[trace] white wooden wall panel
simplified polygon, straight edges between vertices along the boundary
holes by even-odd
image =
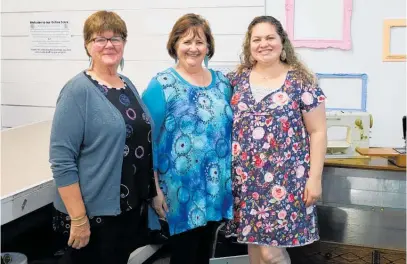
[[[2,127],[13,127],[17,126],[26,125],[32,123],[40,122],[41,121],[52,120],[55,108],[38,107],[33,107],[11,106],[6,106],[2,105]]]
[[[323,49],[297,48],[296,51],[304,61],[313,71],[321,73],[364,73],[368,75],[367,90],[367,110],[373,117],[374,122],[371,131],[371,146],[396,146],[400,147],[405,144],[402,139],[402,116],[406,114],[406,62],[383,62],[382,58],[383,20],[391,18],[406,18],[406,0],[381,1],[361,0],[353,0],[351,25],[352,35],[352,49],[348,51],[333,49]],[[266,0],[266,13],[280,19],[285,26],[285,0]],[[296,10],[296,16],[307,16],[306,10]],[[329,21],[323,25],[325,33],[331,28]],[[307,2],[307,0],[297,0],[294,2]],[[406,42],[401,39],[401,44],[405,46]],[[316,1],[308,1],[309,5]],[[342,93],[349,96],[349,93]],[[324,10],[320,10],[321,15]]]
[[[58,78],[49,76],[49,79],[45,76],[38,82],[30,82],[34,74],[34,76],[40,71],[48,71],[61,65],[53,61],[40,62],[36,61],[26,61],[27,68],[32,66],[34,70],[27,75],[27,74],[22,77],[20,82],[15,81],[20,77],[17,75],[8,75],[8,80],[15,80],[12,82],[6,82],[2,83],[2,97],[1,99],[2,105],[25,106],[55,106],[56,101],[60,91],[67,81],[86,67],[86,64],[83,64],[85,67],[79,67],[82,65],[75,64],[67,71],[58,76]],[[174,64],[170,61],[163,62],[126,62],[123,74],[129,77],[136,86],[139,92],[142,93],[147,86],[152,77],[159,71],[161,71]],[[210,62],[210,66],[215,69],[219,66],[224,66],[224,64],[219,62],[215,63]],[[6,67],[11,61],[6,61]],[[41,64],[41,69],[35,66]],[[69,75],[68,72],[74,73]]]
[[[55,83],[45,83],[19,82],[17,83],[3,83],[2,88],[2,104],[5,105],[46,106],[55,106],[56,101],[60,90],[65,82]]]
[[[31,39],[27,36],[19,36],[11,37],[1,37],[2,47],[1,52],[3,60],[48,60],[50,59],[49,55],[37,54],[33,54],[30,49]],[[70,60],[87,60],[87,56],[84,47],[84,42],[82,36],[72,36],[71,39],[71,51],[65,55],[61,55],[59,58],[55,57],[51,59]]]
[[[1,63],[2,89],[2,127],[11,127],[49,119],[52,118],[56,101],[61,89],[66,82],[81,71],[87,68],[89,64],[83,45],[82,29],[86,18],[95,11],[104,9],[116,11],[126,22],[129,34],[128,41],[124,54],[125,62],[123,74],[129,77],[141,94],[155,74],[173,65],[174,61],[169,56],[166,49],[166,44],[170,30],[177,19],[187,13],[198,13],[205,17],[210,23],[215,39],[215,54],[210,63],[211,67],[223,66],[229,64],[235,65],[239,59],[243,38],[247,27],[252,18],[265,13],[264,0],[225,0],[221,1],[213,0],[204,1],[192,0],[176,0],[134,1],[126,0],[118,2],[105,0],[93,1],[70,1],[66,2],[46,0],[31,1],[27,0],[2,0],[1,27],[1,51],[2,59]],[[71,52],[58,56],[39,55],[31,53],[30,22],[37,20],[68,20],[71,37]]]
[[[228,8],[201,8],[179,9],[161,9],[139,10],[118,10],[117,12],[125,21],[129,32],[129,36],[138,34],[157,35],[167,35],[171,30],[173,25],[177,19],[186,13],[193,12],[200,14],[208,20],[214,34],[244,34],[249,23],[253,17],[264,14],[264,7],[232,7]],[[29,21],[42,20],[66,20],[70,22],[71,35],[82,35],[83,24],[88,16],[95,11],[78,11],[74,12],[64,11],[57,12],[17,13],[3,13],[1,17],[1,32],[2,36],[29,36],[30,32]]]
[[[45,61],[29,60],[24,62],[13,60],[5,60],[2,64],[3,95],[2,104],[24,105],[55,106],[55,101],[61,89],[66,82],[81,71],[87,68],[88,63],[84,61],[73,62],[73,61],[68,62],[51,60]],[[140,93],[145,89],[151,79],[156,73],[165,69],[174,64],[171,60],[159,62],[147,61],[130,61],[125,63],[123,74],[129,77],[136,86]],[[20,67],[20,71],[14,71],[15,67]]]
[[[63,84],[80,72],[88,67],[88,63],[84,61],[70,61],[68,62],[53,60],[42,61],[32,60],[25,61],[7,60],[2,63],[2,77],[3,83],[28,83],[41,84],[45,83],[52,84]],[[125,63],[123,74],[129,77],[134,83],[138,83],[140,86],[141,80],[150,80],[156,73],[165,69],[174,63],[169,60],[167,61],[160,62],[154,61],[131,61]],[[19,67],[19,71],[15,71],[16,67]],[[40,96],[47,96],[43,94]]]
[[[156,0],[152,1],[140,0],[123,0],[119,2],[108,0],[88,1],[60,1],[56,4],[55,0],[38,0],[34,1],[30,0],[2,0],[2,12],[24,12],[47,11],[75,11],[79,10],[126,9],[126,10],[133,9],[144,9],[148,8],[150,9],[179,8],[184,9],[187,7],[221,7],[252,6],[264,6],[264,0],[221,0],[223,1],[215,0],[198,1],[184,0]]]
[[[172,60],[167,51],[166,46],[168,38],[168,35],[156,35],[152,36],[148,35],[134,35],[129,36],[124,55],[125,61],[163,61]],[[40,54],[33,54],[30,50],[30,38],[28,37],[18,36],[20,37],[2,37],[2,46],[1,48],[3,60],[50,60],[49,56]],[[241,51],[241,44],[245,35],[215,35],[215,54],[211,61],[236,61]],[[53,59],[67,60],[88,60],[84,47],[83,38],[82,36],[74,36],[72,39],[72,50],[69,54],[58,57],[54,57]]]
[[[13,82],[3,82],[2,86],[1,101],[2,105],[25,106],[37,106],[54,107],[60,91],[66,82],[76,74],[85,69],[87,64],[71,64],[72,67],[57,77],[59,78],[49,76],[49,78],[45,77],[32,83],[32,76],[37,75],[41,71],[49,71],[56,67],[61,67],[61,64],[54,61],[41,62],[35,61],[26,61],[25,65],[29,68],[37,69],[28,75],[26,74],[18,81],[19,76],[15,74],[13,75],[9,73],[7,80]],[[170,60],[163,62],[126,62],[123,73],[131,79],[140,93],[144,91],[151,79],[156,73],[165,69],[173,64]],[[210,63],[210,67],[216,69],[221,66],[226,66],[223,62]],[[230,63],[228,68],[233,69],[236,63]],[[11,61],[6,61],[5,65],[8,68]],[[37,67],[41,63],[41,69]]]
[[[29,36],[30,32],[30,21],[45,20],[61,20],[70,22],[70,26],[71,34],[81,35],[82,31],[83,25],[86,19],[94,11],[88,11],[66,12],[61,11],[61,12],[44,12],[28,13],[30,12],[22,13],[1,13],[1,36]]]
[[[3,60],[1,69],[2,73],[1,75],[3,84],[9,82],[14,83],[59,83],[62,81],[72,77],[88,65],[86,61],[69,61],[69,62],[54,60],[40,61],[42,60],[26,60],[22,61],[18,60]]]

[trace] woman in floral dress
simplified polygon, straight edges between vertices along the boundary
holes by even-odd
[[[321,177],[324,161],[327,137],[326,132],[325,97],[318,85],[315,77],[296,57],[292,46],[280,22],[271,16],[261,16],[254,19],[249,26],[243,46],[242,63],[236,71],[227,75],[233,87],[233,96],[231,101],[234,117],[232,137],[234,213],[234,219],[226,226],[227,236],[236,236],[238,241],[249,245],[250,264],[277,263],[291,263],[285,248],[306,245],[319,239],[315,204],[322,192]]]

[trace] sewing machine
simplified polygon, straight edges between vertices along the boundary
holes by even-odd
[[[381,147],[369,148],[357,147],[356,150],[359,154],[366,156],[370,156],[371,157],[376,156],[389,159],[388,160],[388,161],[398,167],[405,168],[407,167],[406,150],[406,144],[405,146],[406,138],[406,116],[403,116],[402,120],[403,124],[403,138],[405,142],[403,147],[395,148]]]
[[[326,113],[328,134],[328,141],[326,158],[362,158],[365,157],[361,155],[355,150],[357,147],[364,148],[369,148],[370,129],[373,124],[373,120],[370,114],[365,112],[341,111],[329,111]]]

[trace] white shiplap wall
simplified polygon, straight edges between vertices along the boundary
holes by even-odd
[[[60,90],[65,82],[89,64],[83,46],[82,29],[85,19],[94,11],[103,9],[114,10],[126,21],[129,32],[129,38],[125,53],[125,67],[123,73],[131,78],[141,93],[155,73],[173,64],[165,49],[168,34],[176,20],[185,13],[193,12],[201,14],[209,20],[215,37],[216,45],[215,57],[210,61],[211,66],[233,65],[237,63],[244,34],[249,23],[253,17],[267,13],[276,17],[285,25],[285,0],[161,0],[126,0],[114,2],[110,0],[66,1],[44,0],[1,0],[1,103],[2,127],[11,127],[52,118],[56,99]],[[389,18],[406,18],[406,0],[379,1],[363,0],[353,0],[352,29],[352,51],[342,51],[335,49],[326,49],[318,50],[298,47],[297,51],[313,71],[324,73],[368,73],[367,110],[373,115],[374,121],[370,143],[374,146],[398,146],[402,144],[401,116],[406,113],[406,62],[381,62],[382,42],[382,28],[383,20]],[[65,56],[54,58],[30,54],[29,20],[69,20],[72,37],[72,52]]]
[[[66,81],[88,66],[88,60],[83,45],[82,30],[83,24],[87,17],[95,11],[104,9],[116,11],[126,22],[129,33],[128,41],[124,55],[125,61],[124,74],[131,78],[140,92],[144,90],[150,79],[158,72],[173,64],[172,60],[168,55],[165,48],[169,32],[177,19],[184,14],[192,12],[200,14],[209,20],[215,39],[216,51],[210,65],[225,65],[237,63],[244,34],[249,23],[254,16],[265,14],[264,0],[209,0],[205,1],[193,0],[116,1],[107,0],[69,1],[39,0],[2,0],[1,21],[1,85],[2,91],[1,104],[2,127],[12,127],[45,120],[52,119],[56,100],[60,90]],[[33,20],[67,20],[70,24],[72,46],[72,51],[66,55],[58,57],[35,55],[30,52],[30,28],[28,23]]]
[[[406,114],[406,62],[382,62],[382,38],[383,23],[384,19],[406,18],[406,0],[353,0],[351,24],[351,36],[352,46],[351,50],[297,48],[296,51],[305,62],[314,72],[325,73],[364,73],[368,75],[367,92],[367,110],[373,117],[374,122],[371,131],[370,146],[401,147],[404,143],[402,139],[402,116]],[[285,0],[266,0],[266,14],[276,16],[285,27]],[[404,54],[406,54],[406,40],[401,36],[392,40],[401,42],[398,47],[404,47]],[[296,16],[307,16],[306,10],[302,9]],[[308,1],[308,3],[317,3],[322,0],[295,0],[297,1]],[[343,93],[344,98],[350,94]],[[318,10],[320,14],[325,10]],[[331,23],[325,23],[330,27]],[[319,5],[314,5],[317,9]]]

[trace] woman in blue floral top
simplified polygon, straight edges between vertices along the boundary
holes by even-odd
[[[234,220],[227,224],[227,236],[237,236],[238,242],[249,244],[250,264],[274,263],[284,264],[291,262],[285,248],[306,245],[319,239],[315,204],[321,193],[321,178],[326,148],[326,126],[324,101],[325,97],[314,77],[296,57],[292,46],[279,21],[269,16],[262,16],[254,19],[249,26],[243,46],[242,63],[236,72],[228,74],[233,90],[233,96],[231,102],[234,117],[232,137],[234,210]]]
[[[154,200],[153,207],[162,218],[166,218],[169,224],[171,253],[171,264],[182,263],[208,263],[213,242],[215,222],[225,219],[232,219],[233,215],[232,207],[231,156],[231,141],[232,113],[230,105],[231,89],[228,79],[221,73],[201,65],[214,55],[214,41],[208,23],[198,15],[188,13],[177,21],[169,37],[167,48],[170,56],[176,60],[176,65],[157,74],[151,81],[143,95],[143,99],[150,111],[154,120],[153,133],[153,161],[156,174],[158,195]]]

